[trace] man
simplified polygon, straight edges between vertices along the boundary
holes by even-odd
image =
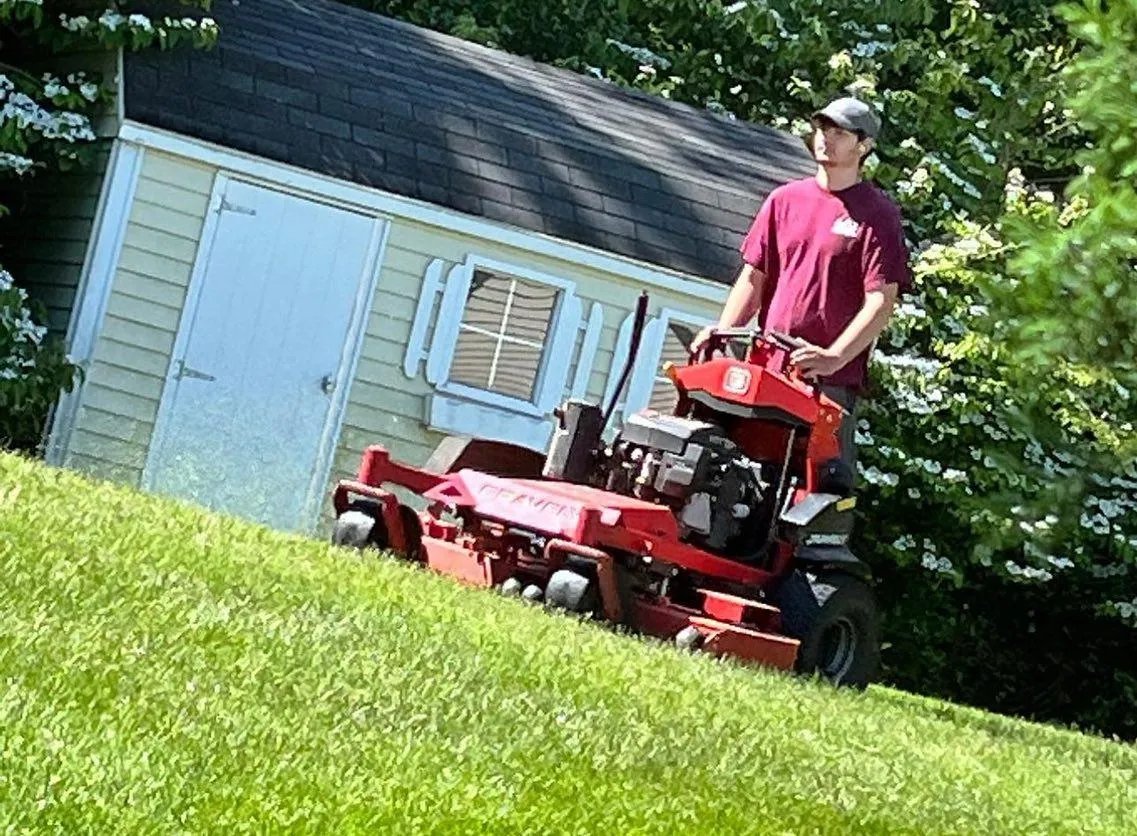
[[[717,328],[739,327],[757,316],[760,326],[801,338],[806,344],[793,351],[790,358],[806,378],[814,381],[849,412],[841,428],[841,458],[855,471],[855,406],[867,383],[867,365],[871,347],[890,319],[899,292],[911,286],[907,252],[898,208],[878,187],[862,179],[862,165],[880,134],[880,120],[864,102],[842,97],[813,115],[810,146],[818,167],[815,175],[777,187],[762,205],[740,248],[744,263],[721,312]],[[711,329],[707,328],[692,342],[693,349],[703,345]]]

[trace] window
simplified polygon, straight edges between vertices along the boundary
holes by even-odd
[[[543,450],[554,426],[549,416],[567,392],[575,392],[586,385],[585,373],[568,380],[573,363],[588,372],[603,328],[603,308],[595,303],[586,318],[572,279],[516,264],[507,264],[471,255],[464,262],[448,264],[436,258],[427,265],[404,357],[403,372],[413,380],[425,359],[425,379],[433,388],[425,403],[425,425],[434,431],[510,441]]]
[[[474,273],[467,294],[449,374],[450,380],[470,387],[530,401],[535,399],[546,347],[560,293],[558,288],[534,281],[477,269]]]

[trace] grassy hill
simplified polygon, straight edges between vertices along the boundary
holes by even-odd
[[[552,615],[383,559],[356,555],[0,455],[0,831],[154,833],[156,832],[631,833],[1137,833],[1137,748],[874,688],[860,695],[695,656]]]

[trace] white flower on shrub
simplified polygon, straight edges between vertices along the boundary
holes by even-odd
[[[948,558],[936,557],[932,552],[925,552],[922,557],[921,564],[926,569],[942,574],[953,574],[954,570],[952,562]]]
[[[1010,575],[1031,580],[1049,581],[1053,578],[1053,574],[1047,570],[1028,566],[1021,566],[1013,561],[1009,560],[1005,564],[1005,568]]]
[[[99,24],[110,31],[115,31],[121,25],[126,22],[127,18],[120,13],[111,9],[107,9],[99,19]]]
[[[61,13],[59,17],[62,28],[72,32],[78,32],[83,31],[89,27],[91,22],[87,16],[83,15],[72,17]]]
[[[903,551],[909,549],[913,548],[918,544],[914,536],[910,534],[905,534],[892,543],[893,547]]]
[[[8,94],[0,113],[0,125],[14,120],[18,128],[24,130],[31,129],[50,139],[62,139],[68,142],[90,141],[96,138],[90,126],[89,120],[81,114],[65,111],[50,113],[25,94],[17,92],[12,92]]]
[[[1137,597],[1130,601],[1117,601],[1109,602],[1108,607],[1116,612],[1122,619],[1129,620],[1137,618]]]
[[[7,170],[13,171],[19,175],[25,174],[35,166],[34,161],[29,158],[7,152],[0,151],[0,171]]]

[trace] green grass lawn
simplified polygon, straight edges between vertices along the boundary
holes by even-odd
[[[632,833],[1137,833],[1137,748],[873,688],[861,695],[672,650],[481,592],[391,561],[284,536],[5,455],[0,460],[0,832],[147,832]]]

